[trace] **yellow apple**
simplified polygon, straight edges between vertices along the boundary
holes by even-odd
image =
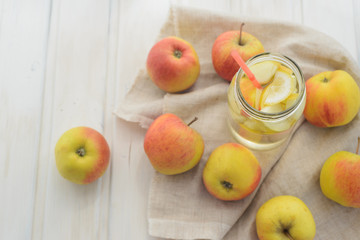
[[[305,105],[304,115],[308,122],[319,127],[333,127],[345,125],[352,121],[359,111],[360,105],[360,91],[358,86],[354,79],[346,72],[342,70],[323,72],[316,75],[306,81],[306,107]]]
[[[248,104],[254,108],[255,108],[256,98],[256,88],[252,82],[248,77],[244,76],[240,81],[240,89],[243,96],[245,100]]]
[[[357,149],[356,154],[351,152],[343,151],[337,152],[329,157],[325,162],[321,170],[320,177],[320,183],[321,189],[324,195],[328,198],[346,207],[360,208],[360,155],[358,155],[359,148],[360,142],[360,138],[358,138],[358,145]]]
[[[250,58],[256,55],[264,52],[263,46],[259,40],[255,37],[249,33],[243,32],[240,28],[240,31],[228,31],[221,34],[217,37],[213,45],[212,50],[212,62],[215,70],[219,76],[226,80],[230,82],[232,78],[239,69],[239,66],[236,62],[231,55],[232,50],[236,50],[245,62]]]
[[[246,120],[247,119],[243,116],[248,117],[248,116],[242,109],[240,113],[238,112],[238,107],[236,102],[237,96],[234,95],[238,93],[234,87],[236,79],[236,75],[235,75],[232,80],[229,88],[228,89],[228,103],[229,107],[231,110],[232,117],[240,122],[242,122]],[[244,99],[250,106],[255,107],[256,93],[256,88],[249,78],[248,79],[245,75],[240,81],[240,89]]]
[[[187,125],[179,117],[174,114],[166,113],[155,119],[147,131],[144,140],[144,150],[154,168],[162,174],[171,175],[182,173],[191,169],[197,165],[201,158],[204,150],[204,142],[202,136],[194,129],[189,126],[191,123]]]
[[[200,66],[198,56],[194,49],[190,43],[178,37],[170,36],[159,41],[153,46],[148,54],[146,64],[148,73],[153,82],[161,89],[171,93],[183,91],[191,87],[196,81],[200,72]]]
[[[56,165],[59,172],[65,179],[78,184],[85,184],[90,183],[102,176],[108,167],[110,156],[110,150],[106,139],[97,131],[88,127],[75,127],[65,132],[59,139],[55,147],[55,155]]]
[[[253,192],[259,184],[261,177],[261,168],[258,161],[251,151],[239,144],[235,143],[226,143],[219,146],[211,153],[203,170],[203,182],[208,192],[215,197],[221,200],[230,201],[239,200],[244,198]]]
[[[310,211],[303,201],[296,197],[287,195],[277,196],[265,202],[258,210],[256,216],[256,224],[257,234],[260,240],[277,240],[281,239],[298,240],[310,240],[314,239],[316,231],[316,224]]]

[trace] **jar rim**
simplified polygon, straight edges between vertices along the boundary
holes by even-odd
[[[241,67],[236,74],[234,90],[238,100],[242,103],[244,111],[252,117],[263,120],[268,120],[281,119],[286,117],[297,110],[300,106],[305,97],[306,91],[305,81],[301,70],[299,66],[290,58],[282,54],[278,53],[268,52],[263,53],[259,54],[252,57],[246,61],[246,65],[250,67],[252,65],[264,61],[268,60],[275,61],[279,62],[285,65],[291,69],[295,75],[299,88],[299,96],[294,104],[289,108],[283,111],[276,113],[268,113],[258,110],[250,105],[245,99],[240,89],[240,81],[241,77],[245,74]]]

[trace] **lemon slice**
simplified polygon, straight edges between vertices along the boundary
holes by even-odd
[[[249,131],[256,133],[262,133],[266,132],[267,128],[263,125],[263,123],[256,120],[251,119],[247,119],[243,124],[243,128],[244,127]]]
[[[258,63],[249,67],[252,72],[257,80],[261,85],[268,84],[266,83],[270,82],[273,77],[279,66],[279,64],[275,62],[271,61],[263,61],[265,62]]]
[[[291,119],[287,119],[280,122],[266,122],[263,124],[271,130],[275,132],[280,132],[288,130],[293,124],[295,121]]]
[[[265,91],[266,87],[263,91],[262,89],[262,92],[260,100],[260,110],[264,108],[265,106],[265,100],[267,96],[268,93],[269,95],[269,91]]]
[[[261,109],[262,112],[269,113],[278,113],[284,111],[285,109],[283,105],[284,104],[278,103],[280,104],[277,104],[266,106]]]
[[[278,71],[281,71],[289,74],[290,75],[294,72],[289,68],[283,65],[281,65],[278,67]]]
[[[291,93],[287,99],[285,101],[285,108],[287,109],[294,105],[294,104],[296,101],[299,95],[298,93]]]
[[[255,108],[258,110],[260,110],[261,99],[262,93],[263,90],[261,89],[256,88],[255,93]]]
[[[265,106],[268,105],[272,105],[277,104],[283,101],[295,90],[296,86],[296,79],[292,78],[290,74],[282,71],[278,71],[275,73],[274,80],[262,91],[264,91],[263,96],[263,103]]]

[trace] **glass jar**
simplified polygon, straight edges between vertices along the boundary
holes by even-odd
[[[265,61],[273,61],[288,68],[292,71],[291,77],[296,80],[296,88],[297,94],[291,106],[282,111],[274,113],[265,112],[257,109],[246,101],[240,87],[245,72],[240,68],[233,78],[228,90],[228,124],[231,132],[235,139],[242,144],[254,150],[266,150],[274,148],[282,144],[289,136],[296,123],[302,115],[305,106],[306,98],[305,83],[303,75],[299,67],[294,61],[287,57],[277,53],[263,53],[253,57],[246,62],[247,66],[250,67],[255,64]]]

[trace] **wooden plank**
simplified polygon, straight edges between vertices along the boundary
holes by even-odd
[[[118,34],[116,67],[117,69],[117,100],[122,99],[131,87],[139,69],[144,68],[147,54],[157,39],[161,27],[167,17],[168,9],[170,5],[169,0],[159,0],[155,3],[144,0],[130,1],[122,0],[112,0],[112,14],[118,16],[118,20],[112,19],[112,25],[114,21],[118,21],[118,25],[115,33]]]
[[[34,198],[39,142],[39,135],[41,128],[41,116],[44,76],[44,68],[46,57],[47,41],[50,6],[50,0],[19,0],[13,1],[5,0],[0,2],[0,104],[1,108],[0,123],[0,185],[1,193],[0,204],[2,208],[0,216],[0,239],[29,239],[31,234]]]
[[[355,37],[356,49],[357,49],[356,53],[357,57],[357,61],[360,65],[360,1],[357,0],[353,0],[353,18]]]
[[[355,7],[353,4],[354,0],[333,1],[321,0],[316,1],[308,0],[303,0],[304,24],[328,35],[338,41],[343,47],[347,49],[354,59],[358,59],[357,52],[355,32],[356,27],[355,18],[354,13],[355,15],[356,10],[351,10]],[[357,26],[359,26],[358,22]]]
[[[154,239],[148,236],[147,229],[147,207],[148,191],[153,170],[149,162],[144,162],[143,139],[146,130],[140,128],[137,124],[128,123],[119,119],[113,119],[113,154],[114,160],[111,167],[111,190],[109,224],[109,239]],[[110,83],[108,85],[113,87],[115,98],[113,104],[114,108],[123,99],[130,88],[139,70],[144,68],[148,52],[157,39],[159,31],[167,16],[169,5],[169,0],[161,0],[156,3],[143,0],[141,1],[119,1],[111,0],[110,28],[109,32],[110,36],[108,66],[108,82],[113,78],[116,82],[116,87]]]
[[[292,1],[282,0],[274,0],[265,2],[260,0],[255,0],[253,1],[241,1],[241,5],[240,5],[238,10],[241,11],[241,14],[258,19],[266,19],[280,21],[301,23],[302,19],[302,15],[301,0]],[[239,1],[233,1],[235,3]]]
[[[32,239],[107,239],[107,230],[109,186],[109,170],[100,180],[88,185],[76,185],[62,178],[56,169],[54,155],[54,147],[61,134],[72,127],[81,126],[88,126],[104,133],[105,117],[106,91],[107,87],[106,78],[106,68],[108,36],[109,2],[90,1],[86,0],[80,1],[66,1],[54,0],[52,4],[51,26],[47,60],[45,93],[42,120],[41,144],[33,231]],[[104,134],[106,138],[110,138]]]
[[[244,1],[233,0],[227,1],[218,1],[216,0],[202,1],[180,0],[179,2],[183,5],[216,11],[227,12],[232,15],[237,15],[240,17],[251,17],[255,19],[264,19],[284,21],[290,21],[294,22],[301,23],[302,19],[302,7],[301,0],[290,1],[286,0],[278,0],[264,1],[260,0]]]

